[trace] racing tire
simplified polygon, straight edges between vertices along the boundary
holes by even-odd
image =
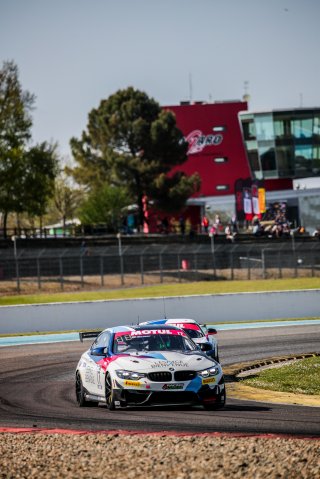
[[[77,372],[76,377],[76,384],[75,388],[76,394],[76,399],[79,406],[80,407],[90,407],[93,403],[85,399],[85,389],[84,389],[80,374],[81,373]]]
[[[115,409],[114,394],[111,377],[109,373],[106,374],[105,383],[105,391],[106,405],[109,410],[113,410]]]
[[[218,401],[217,401],[210,403],[203,403],[203,406],[205,410],[215,410],[220,409],[224,407],[226,402],[226,392],[225,387],[222,392],[219,394]]]
[[[220,363],[219,355],[218,348],[218,346],[216,350],[216,355],[214,359],[219,363]]]

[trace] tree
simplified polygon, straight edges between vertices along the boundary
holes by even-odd
[[[58,172],[58,160],[55,152],[56,148],[55,145],[50,145],[45,142],[41,144],[33,147],[24,154],[24,173],[21,178],[22,186],[24,193],[22,198],[23,202],[22,209],[32,216],[37,216],[41,217],[45,214],[48,203],[54,192],[54,184],[55,178]]]
[[[30,131],[32,124],[30,114],[34,101],[34,96],[28,92],[22,90],[18,77],[18,67],[12,62],[4,62],[3,67],[0,71],[0,210],[3,214],[3,220],[4,234],[6,237],[6,227],[8,214],[12,211],[21,212],[22,204],[20,197],[21,185],[20,180],[24,170],[23,161],[24,147],[31,136]]]
[[[43,215],[48,199],[53,192],[53,180],[57,170],[57,159],[55,153],[55,146],[50,146],[46,142],[28,149],[28,143],[31,138],[31,129],[32,125],[31,112],[36,97],[27,91],[23,91],[19,81],[17,66],[12,62],[4,62],[3,67],[0,71],[0,210],[3,214],[3,222],[4,234],[6,238],[7,219],[10,212],[18,213],[26,212],[33,215]]]
[[[79,209],[79,218],[83,224],[103,224],[107,225],[108,229],[114,232],[118,231],[121,223],[121,218],[124,209],[128,204],[130,200],[128,196],[128,193],[125,188],[113,186],[107,184],[92,191]]]
[[[169,111],[163,110],[155,100],[149,98],[145,93],[130,87],[124,90],[120,90],[106,100],[102,100],[98,109],[93,109],[89,114],[87,131],[83,132],[80,141],[73,137],[70,142],[73,155],[78,165],[72,172],[76,180],[90,188],[94,188],[106,182],[116,185],[125,185],[138,207],[140,227],[144,223],[143,200],[145,195],[150,200],[156,198],[158,208],[166,210],[172,201],[181,204],[199,188],[200,179],[198,174],[188,177],[181,172],[174,174],[169,173],[172,169],[186,161],[187,145],[180,130],[177,128],[174,114]],[[167,200],[166,193],[170,190],[171,201]]]
[[[79,188],[75,188],[71,186],[68,182],[68,178],[62,171],[56,179],[54,187],[54,196],[53,198],[55,207],[58,212],[59,216],[63,223],[63,228],[67,227],[66,226],[66,221],[75,217],[78,208],[83,198],[83,192]]]

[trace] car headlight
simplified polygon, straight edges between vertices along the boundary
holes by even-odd
[[[124,370],[117,370],[115,371],[118,377],[122,379],[126,379],[137,380],[143,377],[146,377],[146,374],[144,373],[130,371]]]
[[[215,367],[208,368],[202,371],[198,372],[198,373],[201,377],[206,378],[212,376],[218,375],[219,373],[219,367],[215,366]]]

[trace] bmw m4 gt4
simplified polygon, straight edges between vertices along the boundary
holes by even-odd
[[[224,406],[226,398],[223,372],[220,364],[205,354],[199,348],[183,330],[173,325],[167,324],[162,326],[156,325],[121,326],[107,329],[101,332],[80,333],[80,339],[97,336],[90,348],[82,355],[76,369],[76,398],[80,407],[88,406],[94,403],[105,403],[108,409],[143,406],[184,405],[201,405],[208,409],[216,409]]]

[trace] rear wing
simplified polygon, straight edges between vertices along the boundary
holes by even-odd
[[[86,332],[79,332],[79,337],[81,342],[83,342],[84,339],[93,338],[97,337],[102,331],[88,331]]]

